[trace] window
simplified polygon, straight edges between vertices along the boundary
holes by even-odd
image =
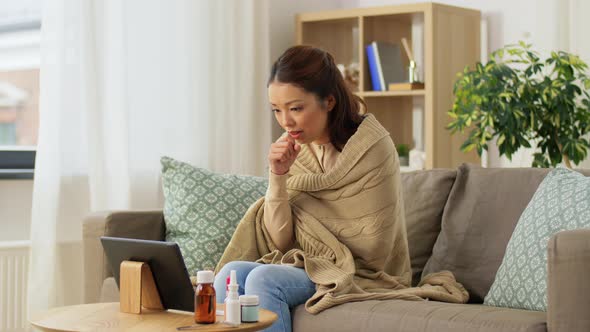
[[[13,178],[32,178],[34,173],[35,153],[37,141],[39,119],[38,115],[39,93],[39,65],[40,61],[39,46],[41,7],[41,0],[26,0],[17,2],[0,2],[0,179]]]

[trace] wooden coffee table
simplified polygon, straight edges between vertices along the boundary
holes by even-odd
[[[177,331],[177,327],[193,325],[190,331],[258,331],[270,326],[278,317],[276,313],[260,308],[260,320],[255,323],[242,323],[237,327],[233,327],[223,324],[223,316],[217,316],[217,322],[213,324],[194,324],[194,313],[173,310],[159,311],[143,310],[141,314],[120,313],[120,303],[99,303],[70,306],[55,308],[33,316],[29,323],[43,331],[108,331],[112,330],[139,331]],[[223,304],[217,304],[218,309],[223,309]]]

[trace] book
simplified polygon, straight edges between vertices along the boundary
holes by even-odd
[[[396,91],[413,90],[417,90],[424,89],[424,83],[416,82],[404,82],[402,83],[392,83],[388,85],[389,92],[390,91]]]
[[[378,66],[378,63],[372,43],[366,46],[367,59],[368,61],[369,72],[371,80],[372,88],[373,91],[382,91],[382,87],[380,78]]]
[[[392,43],[378,41],[374,41],[367,46],[367,56],[372,85],[374,91],[387,91],[388,84],[393,83],[397,83],[406,81],[404,67],[401,60],[401,51],[399,45]]]

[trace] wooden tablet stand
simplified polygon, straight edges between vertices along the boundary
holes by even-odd
[[[148,264],[143,262],[129,261],[123,261],[120,266],[120,311],[126,313],[140,314],[143,306],[143,308],[153,310],[164,310],[151,270]]]

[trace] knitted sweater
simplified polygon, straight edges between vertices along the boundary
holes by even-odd
[[[446,271],[427,276],[417,288],[408,288],[411,276],[400,180],[398,156],[388,132],[369,114],[346,144],[333,167],[327,173],[322,173],[320,165],[309,149],[304,144],[291,170],[287,184],[297,244],[295,248],[283,253],[276,249],[264,225],[264,197],[250,207],[239,224],[216,269],[231,261],[242,260],[278,264],[286,264],[304,268],[309,277],[316,285],[316,293],[304,304],[309,313],[318,313],[332,306],[347,302],[375,299],[399,299],[418,300],[427,298],[450,302],[463,303],[468,300],[468,293],[454,278],[451,273]]]
[[[287,188],[287,181],[290,176],[289,174],[281,175],[275,174],[269,170],[269,182],[267,191],[265,196],[264,213],[264,220],[266,229],[268,230],[275,245],[280,248],[292,248],[295,241],[294,234],[291,207],[289,203],[289,196]],[[320,145],[314,143],[310,143],[305,145],[312,152],[314,157],[322,168],[321,172],[326,172],[332,168],[336,161],[340,153],[331,143],[327,143]]]

